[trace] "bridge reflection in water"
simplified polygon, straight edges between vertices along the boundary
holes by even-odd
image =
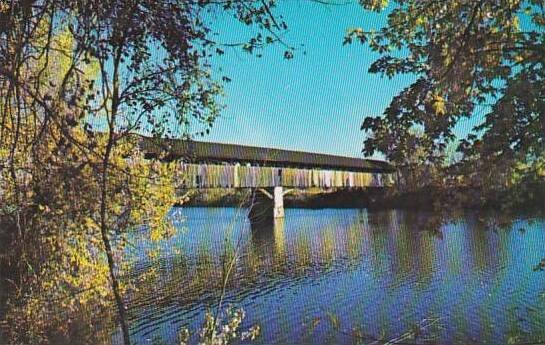
[[[445,225],[430,214],[392,211],[374,213],[363,210],[287,210],[286,219],[278,219],[270,227],[252,229],[243,214],[228,208],[211,209],[189,208],[175,211],[187,216],[186,229],[158,247],[153,247],[143,238],[135,240],[134,253],[126,253],[135,260],[131,276],[140,289],[130,293],[128,302],[131,328],[134,338],[139,344],[155,338],[160,343],[175,344],[177,331],[183,324],[197,330],[207,308],[213,308],[218,301],[224,260],[232,256],[239,243],[238,260],[226,294],[226,302],[243,307],[247,313],[246,325],[260,324],[264,332],[256,343],[354,343],[354,338],[336,331],[327,319],[333,313],[346,328],[358,327],[368,334],[397,336],[425,317],[442,317],[442,328],[437,332],[442,344],[465,344],[476,340],[494,344],[506,342],[509,335],[515,333],[531,339],[545,339],[545,307],[545,276],[531,271],[533,265],[540,260],[545,243],[544,220],[508,220],[502,229],[490,229],[490,224],[498,224],[498,219],[467,215]]]

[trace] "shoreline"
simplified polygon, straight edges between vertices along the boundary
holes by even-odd
[[[509,193],[499,193],[492,195],[486,195],[478,188],[454,188],[450,189],[424,188],[420,190],[407,192],[400,192],[393,189],[385,190],[330,190],[326,191],[310,190],[297,190],[284,197],[284,208],[312,209],[335,208],[366,208],[372,210],[387,210],[396,209],[430,211],[437,211],[442,209],[461,210],[503,211],[525,213],[545,212],[545,188],[536,191],[536,198],[519,201],[515,200]],[[174,206],[191,207],[231,207],[248,206],[247,200],[248,196],[247,192],[232,189],[223,191],[203,191],[185,203]]]

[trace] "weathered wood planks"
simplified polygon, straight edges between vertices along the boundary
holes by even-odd
[[[393,184],[393,176],[389,173],[378,173],[315,169],[266,167],[235,164],[194,164],[180,162],[177,169],[178,187],[188,188],[263,188],[281,186],[299,188],[319,187],[324,188],[352,188],[375,187],[385,187]]]

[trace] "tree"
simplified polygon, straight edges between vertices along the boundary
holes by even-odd
[[[360,0],[366,9],[387,12],[387,25],[377,30],[352,29],[347,32],[345,43],[356,41],[366,44],[381,55],[368,70],[391,78],[399,74],[415,75],[415,81],[394,98],[382,116],[365,118],[361,128],[371,134],[364,142],[364,152],[370,155],[378,151],[394,162],[402,164],[413,128],[422,128],[424,135],[420,143],[430,162],[443,162],[446,147],[457,140],[454,130],[455,126],[468,119],[478,117],[480,112],[485,111],[484,117],[468,136],[462,139],[459,150],[467,156],[485,160],[491,165],[501,162],[531,161],[543,156],[545,149],[544,135],[545,131],[544,76],[545,50],[545,3],[540,0],[479,0],[457,1],[412,0],[408,1],[382,1]]]
[[[21,280],[16,285],[20,296],[32,296],[18,301],[18,307],[47,319],[47,306],[37,302],[29,292],[43,290],[47,302],[59,299],[66,300],[75,309],[108,291],[104,284],[110,284],[126,344],[130,343],[123,296],[124,287],[116,277],[121,268],[116,258],[122,250],[126,232],[144,223],[152,228],[151,235],[157,238],[168,235],[170,227],[163,220],[174,199],[172,175],[166,166],[144,160],[135,134],[189,138],[196,125],[198,133],[205,133],[219,114],[222,78],[212,75],[210,59],[214,54],[222,54],[225,47],[238,47],[250,53],[260,50],[267,44],[281,41],[280,33],[287,28],[281,17],[273,15],[275,1],[213,0],[183,1],[77,1],[48,0],[0,2],[0,199],[1,203],[0,224],[14,249],[11,255]],[[257,27],[257,33],[245,42],[219,42],[211,23],[219,15],[231,16],[244,25]],[[36,326],[33,342],[47,332]],[[291,57],[292,48],[287,47],[286,57]],[[23,325],[32,323],[30,316]]]

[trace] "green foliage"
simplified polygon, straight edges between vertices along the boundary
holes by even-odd
[[[16,273],[14,283],[17,287],[11,296],[6,318],[10,328],[9,340],[36,344],[47,342],[48,335],[64,337],[80,323],[90,328],[79,330],[91,337],[93,324],[98,323],[105,310],[112,308],[112,294],[110,284],[110,272],[101,235],[100,195],[101,187],[96,178],[99,172],[106,143],[106,136],[88,132],[72,118],[74,107],[58,101],[57,112],[49,124],[33,123],[33,119],[43,120],[37,108],[31,108],[18,122],[7,116],[0,148],[0,159],[7,168],[0,170],[0,184],[2,207],[0,213],[3,235],[7,235],[11,252],[7,253],[9,270]],[[165,221],[165,215],[174,199],[173,182],[167,166],[150,164],[135,146],[136,138],[128,136],[113,149],[112,170],[108,181],[111,187],[107,194],[110,205],[106,221],[108,234],[117,238],[119,245],[114,254],[119,256],[126,240],[125,231],[145,223],[150,225],[152,238],[168,235],[171,228]],[[62,29],[49,43],[52,49],[47,58],[40,59],[25,72],[32,76],[42,70],[41,78],[36,81],[40,91],[48,94],[61,92],[55,86],[64,83],[70,88],[74,85],[66,77],[71,69],[70,50],[74,41],[68,31]],[[96,69],[87,64],[78,71],[77,78],[95,75]],[[106,342],[107,334],[96,335],[97,340]],[[2,103],[5,116],[11,111],[6,103]],[[33,142],[32,146],[16,145],[15,140],[25,143]],[[101,320],[107,324],[115,320]],[[121,285],[122,291],[128,287]]]
[[[350,43],[357,39],[381,55],[369,68],[370,73],[377,73],[390,78],[400,74],[409,74],[415,76],[415,82],[395,96],[381,117],[367,117],[361,128],[369,134],[364,145],[364,152],[369,155],[380,152],[399,166],[406,166],[416,147],[423,152],[426,163],[440,165],[446,161],[445,152],[459,141],[454,132],[456,126],[485,111],[484,122],[478,125],[459,144],[458,150],[464,155],[455,173],[474,180],[482,171],[484,178],[477,183],[486,188],[498,183],[498,174],[503,174],[499,181],[502,186],[511,173],[520,174],[517,163],[530,164],[543,158],[545,150],[545,101],[544,69],[545,19],[542,2],[535,0],[503,0],[439,1],[426,0],[422,1],[391,1],[388,7],[387,25],[379,29],[352,28],[346,36],[345,43]],[[375,1],[362,1],[363,7],[373,10],[383,10],[385,6]],[[416,129],[423,131],[417,139],[412,132]]]
[[[391,76],[408,73],[418,76],[417,81],[393,100],[382,121],[367,121],[363,128],[374,133],[385,126],[402,135],[415,126],[422,126],[431,140],[429,144],[440,148],[441,140],[452,140],[452,127],[463,117],[471,116],[475,106],[500,97],[495,109],[487,116],[488,128],[499,118],[503,118],[501,112],[509,112],[511,117],[520,115],[519,109],[505,109],[507,103],[512,103],[514,95],[525,93],[526,107],[533,106],[534,116],[539,116],[541,107],[542,69],[543,55],[540,50],[543,40],[543,15],[536,1],[491,1],[476,0],[464,2],[396,1],[388,15],[388,25],[377,31],[352,30],[349,35],[356,35],[382,55],[370,68],[370,72]],[[367,141],[366,151],[371,154],[374,149],[390,154],[378,145],[387,139],[380,136]],[[521,29],[521,21],[533,23]],[[514,139],[514,135],[506,135],[506,139]],[[373,2],[363,2],[368,6]],[[534,128],[534,133],[541,128]]]
[[[286,24],[274,14],[275,1],[98,1],[45,1],[37,2],[0,2],[0,237],[8,239],[9,253],[1,256],[0,270],[12,272],[9,281],[13,287],[6,318],[10,326],[9,341],[29,343],[46,343],[50,336],[67,337],[74,329],[77,320],[91,330],[106,308],[117,307],[120,320],[101,320],[121,324],[125,343],[130,343],[123,296],[130,284],[118,280],[130,263],[118,261],[127,245],[130,231],[144,224],[149,225],[151,241],[160,241],[172,234],[172,226],[166,220],[165,214],[175,202],[172,167],[145,159],[139,148],[138,134],[187,138],[207,133],[221,110],[222,83],[230,78],[211,74],[211,56],[221,55],[222,47],[238,47],[251,53],[279,40],[279,33],[286,29]],[[220,42],[211,25],[219,15],[226,15],[245,26],[255,27],[255,36],[242,43]],[[104,335],[93,335],[96,342],[106,342]]]
[[[366,9],[376,11],[380,11],[386,7],[388,6],[389,1],[387,0],[360,0],[360,4]]]
[[[244,331],[238,331],[246,314],[243,309],[233,309],[230,305],[226,310],[222,319],[215,319],[213,315],[209,312],[205,314],[205,320],[199,332],[199,345],[226,345],[235,340],[239,339],[243,341],[248,340],[255,340],[259,335],[261,330],[259,325],[255,325]],[[190,331],[186,328],[182,328],[178,334],[178,341],[180,345],[185,345],[189,343],[190,339]]]

